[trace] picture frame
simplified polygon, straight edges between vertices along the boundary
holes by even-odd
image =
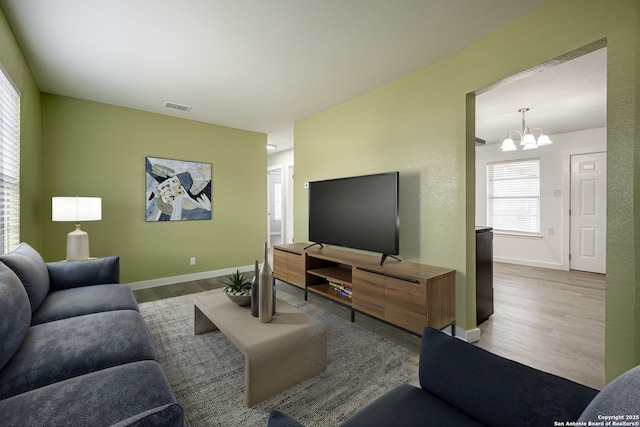
[[[212,164],[194,161],[189,161],[146,156],[145,161],[145,220],[149,222],[211,220],[213,207],[212,194]]]

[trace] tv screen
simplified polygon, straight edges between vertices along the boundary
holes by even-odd
[[[310,182],[309,187],[309,238],[311,242],[339,246],[381,253],[385,255],[399,255],[399,172],[386,173]]]

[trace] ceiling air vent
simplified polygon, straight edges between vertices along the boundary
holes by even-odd
[[[185,112],[189,112],[190,111],[192,107],[190,106],[175,103],[171,102],[165,102],[164,106],[167,108]]]

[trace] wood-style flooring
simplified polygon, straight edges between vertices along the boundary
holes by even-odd
[[[603,388],[605,384],[604,365],[605,276],[601,275],[574,271],[569,272],[494,262],[494,315],[478,327],[482,330],[481,340],[476,345],[494,353],[597,389]],[[139,303],[199,292],[221,287],[222,283],[216,278],[133,291]],[[419,337],[357,312],[354,320],[358,325],[409,349],[417,363],[420,345]],[[346,319],[350,318],[350,310],[310,293],[309,302]],[[277,291],[304,298],[304,290],[278,281]]]
[[[478,346],[494,353],[597,389],[602,389],[605,384],[604,359],[605,339],[605,297],[606,275],[574,271],[563,271],[494,262],[494,315],[479,326],[482,332]]]

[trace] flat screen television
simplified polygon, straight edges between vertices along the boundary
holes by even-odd
[[[382,254],[381,265],[388,255],[399,255],[399,171],[369,175],[309,182],[309,240],[316,244],[326,244],[380,253]]]

